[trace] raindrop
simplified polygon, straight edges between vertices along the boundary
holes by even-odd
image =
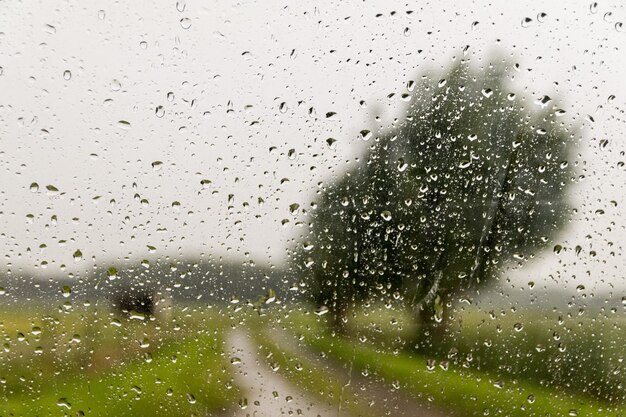
[[[34,193],[38,192],[39,188],[39,186],[36,182],[32,182],[30,186],[30,191]]]
[[[75,262],[78,262],[82,260],[83,255],[81,251],[77,249],[73,254],[73,258]]]
[[[360,132],[361,139],[365,140],[366,141],[370,139],[372,135],[371,131],[366,129],[362,130]]]
[[[191,20],[188,18],[183,18],[180,20],[180,24],[182,28],[186,30],[190,28],[191,26]]]
[[[155,112],[155,113],[158,118],[162,118],[164,116],[165,112],[164,107],[160,105],[156,107]]]
[[[390,221],[392,217],[392,215],[390,211],[386,210],[381,212],[381,217],[386,221]]]
[[[115,79],[113,79],[110,84],[110,89],[113,91],[119,91],[121,88],[121,84],[119,80]]]
[[[98,13],[98,17],[100,20],[104,20],[106,16],[106,14],[104,10],[99,10]]]
[[[71,287],[67,285],[64,285],[62,288],[62,295],[65,299],[66,298],[70,297],[71,293]]]
[[[67,399],[63,397],[58,399],[56,405],[60,407],[65,407],[63,408],[71,409],[71,405]]]
[[[63,74],[63,78],[67,81],[69,81],[71,79],[72,75],[70,71],[69,70],[65,70]]]
[[[111,266],[107,270],[107,275],[109,280],[112,281],[118,278],[118,272],[116,268]]]
[[[319,316],[321,316],[326,314],[329,312],[329,308],[326,306],[323,305],[321,306],[315,310],[315,314]],[[626,297],[625,298],[626,300]]]
[[[533,21],[533,19],[529,17],[525,17],[522,21],[521,26],[522,24],[522,27],[526,28],[532,25]]]
[[[537,105],[538,104],[542,107],[544,107],[553,100],[547,95],[545,95],[536,101]]]

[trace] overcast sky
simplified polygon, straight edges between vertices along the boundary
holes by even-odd
[[[572,249],[557,255],[548,250],[511,275],[513,286],[532,281],[544,285],[572,288],[582,283],[596,292],[625,286],[623,249],[626,244],[624,182],[625,119],[626,15],[622,1],[600,1],[595,9],[588,1],[415,2],[411,6],[399,1],[306,2],[248,1],[177,2],[15,1],[0,1],[0,248],[2,269],[35,268],[45,274],[65,273],[116,259],[206,254],[282,264],[289,240],[303,231],[288,206],[309,207],[318,183],[347,170],[364,144],[357,132],[371,126],[372,116],[380,115],[385,129],[406,107],[397,94],[406,92],[406,83],[424,71],[443,68],[464,56],[479,68],[496,52],[521,64],[514,83],[530,103],[547,93],[583,131],[581,154],[573,161],[584,178],[573,188],[574,220],[555,242],[567,248],[583,247],[579,256]],[[338,140],[332,149],[325,143],[329,136]],[[77,249],[84,255],[79,263],[72,258]]]

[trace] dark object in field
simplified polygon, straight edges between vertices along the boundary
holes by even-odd
[[[113,308],[126,314],[133,312],[143,314],[147,316],[155,316],[155,309],[154,294],[146,292],[140,292],[142,293],[124,291],[116,294],[112,297]]]

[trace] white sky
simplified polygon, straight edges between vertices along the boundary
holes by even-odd
[[[385,128],[404,108],[398,94],[390,101],[387,94],[406,92],[405,82],[428,69],[446,67],[469,44],[468,57],[478,65],[494,51],[511,55],[521,66],[517,85],[531,100],[546,94],[563,100],[559,104],[584,131],[582,155],[577,159],[585,178],[575,187],[573,199],[578,210],[569,228],[555,241],[570,249],[579,244],[584,249],[577,257],[572,249],[557,256],[549,251],[510,275],[515,282],[571,288],[582,283],[596,292],[625,286],[623,249],[626,242],[624,227],[624,169],[616,166],[624,149],[626,94],[626,28],[615,25],[626,20],[623,1],[600,1],[593,14],[587,1],[416,2],[408,6],[400,1],[304,2],[250,1],[122,2],[81,1],[0,1],[0,249],[2,269],[33,268],[49,262],[43,273],[57,273],[65,263],[66,272],[121,257],[149,257],[147,245],[157,247],[153,256],[211,254],[283,263],[287,242],[301,231],[288,205],[310,206],[316,184],[346,170],[362,143],[356,133],[370,124],[373,109],[382,116]],[[76,264],[71,255],[79,248],[86,259]],[[338,139],[335,150],[325,145],[328,136]],[[50,195],[44,186],[51,184],[61,191]],[[154,114],[157,105],[166,111],[161,119]],[[122,130],[118,121],[129,121],[132,127]],[[521,25],[525,16],[534,19],[528,27]],[[163,161],[160,171],[152,168],[153,161]],[[29,190],[32,182],[40,184],[38,193]],[[603,151],[598,147],[601,139],[610,141]],[[213,181],[204,190],[200,183],[204,178]],[[326,112],[337,112],[335,119],[325,119]],[[173,201],[180,201],[179,211],[171,207]],[[541,23],[537,14],[547,13]]]

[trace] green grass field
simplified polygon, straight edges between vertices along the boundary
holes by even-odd
[[[538,381],[534,383],[507,376],[503,373],[495,373],[452,364],[443,366],[441,362],[429,362],[429,358],[390,347],[381,347],[379,343],[375,343],[366,339],[349,339],[331,336],[326,327],[323,320],[310,314],[295,314],[287,325],[302,336],[309,346],[340,362],[350,363],[356,370],[384,378],[389,383],[395,385],[419,398],[453,414],[461,416],[479,416],[488,415],[520,417],[537,416],[579,416],[616,417],[626,415],[626,408],[622,405],[614,405],[595,399],[589,395],[577,394],[555,388],[544,387]]]
[[[451,326],[452,338],[448,357],[430,357],[412,352],[409,340],[419,330],[410,316],[400,310],[374,307],[351,314],[348,337],[332,336],[326,323],[326,316],[317,317],[310,306],[296,304],[271,310],[262,318],[251,310],[224,307],[176,306],[164,317],[155,319],[121,316],[105,308],[92,307],[52,310],[44,308],[0,311],[0,334],[3,345],[0,355],[0,417],[15,416],[209,416],[235,408],[244,394],[233,381],[229,353],[223,342],[231,328],[247,328],[255,338],[261,360],[301,390],[322,401],[338,405],[348,415],[373,416],[380,411],[373,404],[372,397],[354,382],[350,384],[338,377],[337,369],[350,370],[366,378],[382,381],[391,389],[404,391],[420,401],[459,417],[474,416],[551,417],[564,416],[625,417],[626,410],[619,394],[623,388],[623,374],[614,362],[621,363],[625,354],[621,343],[623,325],[619,318],[595,321],[591,318],[554,318],[530,312],[494,317],[490,312],[463,310]],[[282,329],[302,340],[308,350],[278,337]],[[587,379],[555,381],[555,376],[571,378],[573,374]],[[521,316],[526,319],[524,329],[514,329]],[[598,393],[617,392],[605,400]],[[576,367],[572,363],[577,357],[582,361]]]
[[[0,370],[3,383],[0,387],[0,416],[51,416],[60,415],[123,416],[176,416],[205,415],[232,407],[241,395],[232,383],[227,357],[224,353],[223,340],[226,321],[221,311],[188,309],[176,312],[167,320],[135,320],[113,316],[110,312],[97,310],[48,314],[44,312],[7,312],[3,313],[2,330],[4,340],[8,340],[0,357]]]

